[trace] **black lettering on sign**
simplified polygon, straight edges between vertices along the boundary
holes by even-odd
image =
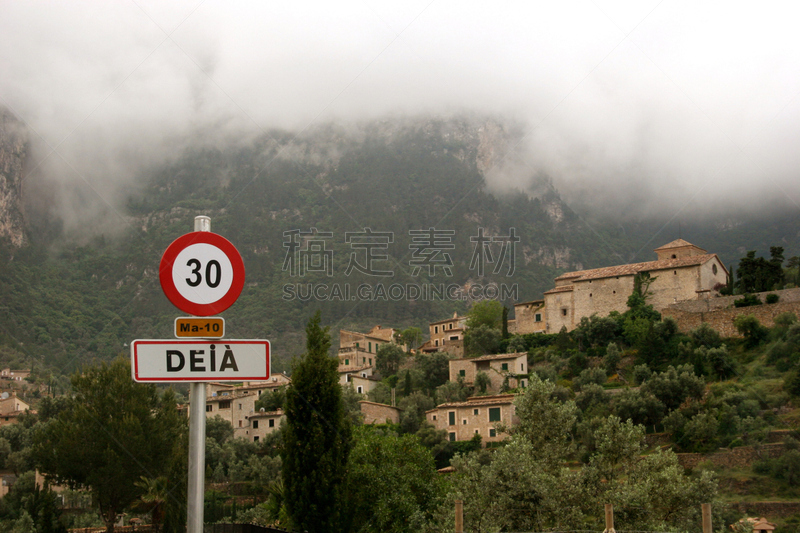
[[[184,367],[185,363],[185,359],[183,355],[180,351],[174,350],[167,350],[166,354],[167,366],[167,372],[175,372],[180,371]],[[173,357],[177,357],[177,361],[174,360]]]
[[[220,371],[224,371],[227,368],[231,368],[235,371],[238,371],[238,367],[235,360],[234,355],[229,345],[225,345],[226,350],[225,350],[222,361],[220,367]]]
[[[194,372],[197,371],[204,371],[206,370],[205,366],[199,366],[205,362],[201,356],[203,353],[204,355],[204,350],[190,350],[190,370]]]
[[[187,323],[180,323],[180,332],[184,333],[185,332],[189,332],[190,330],[190,325]]]
[[[210,354],[211,370],[212,372],[216,370],[215,350],[216,346],[214,344],[210,345]]]

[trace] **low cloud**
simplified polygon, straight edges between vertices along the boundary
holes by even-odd
[[[276,127],[302,131],[329,120],[351,122],[402,114],[475,112],[513,118],[525,131],[512,143],[515,155],[487,173],[490,187],[497,191],[528,188],[547,179],[570,201],[581,208],[642,215],[733,209],[756,209],[770,201],[795,210],[800,204],[798,138],[800,134],[800,42],[792,18],[771,7],[739,7],[725,3],[599,2],[486,4],[481,2],[238,3],[237,2],[7,3],[0,4],[0,101],[28,124],[35,147],[36,175],[61,189],[60,212],[77,226],[93,204],[103,211],[118,209],[125,188],[144,168],[173,158],[190,142],[218,144],[243,140]]]

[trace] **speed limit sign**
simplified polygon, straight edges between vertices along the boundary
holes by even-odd
[[[169,300],[182,311],[197,316],[208,316],[222,312],[233,304],[240,294],[244,285],[245,273],[243,261],[235,247],[226,239],[220,235],[205,231],[199,231],[186,234],[175,240],[167,249],[161,259],[159,273],[162,289]]]

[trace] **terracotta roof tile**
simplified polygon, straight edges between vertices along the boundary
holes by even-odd
[[[572,285],[566,285],[564,286],[556,287],[550,290],[545,292],[544,294],[551,294],[565,292],[572,292],[574,288]],[[557,280],[564,279],[563,277],[558,277],[560,278],[556,278]]]
[[[687,247],[691,246],[702,250],[702,249],[684,240],[679,238],[658,248],[655,249],[655,251],[670,249],[677,248]]]
[[[705,254],[703,255],[689,256],[680,258],[607,267],[574,272],[566,273],[556,279],[556,281],[568,279],[575,281],[583,281],[593,279],[599,279],[620,276],[630,276],[638,273],[700,265],[705,263],[713,258],[717,258],[717,254]],[[568,287],[572,291],[572,286],[565,286],[563,287],[557,287],[545,293],[561,292]]]
[[[440,404],[435,408],[425,412],[428,413],[437,411],[443,408],[460,407],[467,407],[493,405],[497,405],[512,404],[516,395],[514,394],[506,394],[504,395],[500,395],[480,397],[470,397],[466,402],[452,402]]]

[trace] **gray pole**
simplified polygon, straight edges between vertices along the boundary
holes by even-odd
[[[206,407],[206,383],[190,383],[190,410],[189,433],[187,518],[187,533],[202,533],[204,524],[205,445]],[[210,218],[206,216],[196,216],[194,223],[194,231],[210,231]]]

